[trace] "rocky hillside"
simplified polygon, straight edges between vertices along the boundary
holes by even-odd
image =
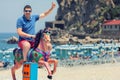
[[[89,34],[97,32],[101,29],[99,27],[100,23],[101,23],[106,19],[112,19],[116,18],[118,19],[120,15],[119,16],[120,9],[120,5],[119,7],[120,1],[120,0],[57,0],[59,6],[56,17],[56,20],[61,21],[61,20],[65,21],[65,25],[69,31],[72,27],[73,28],[80,32],[80,31],[84,31],[85,33],[89,33]]]
[[[101,24],[102,24],[104,20],[117,19],[119,19],[120,17],[120,0],[57,0],[59,7],[57,12],[56,19],[58,21],[64,21],[65,23],[65,31],[68,31],[69,36],[74,36],[72,35],[77,33],[80,34],[96,34],[96,35],[101,33]],[[58,31],[57,31],[58,33],[60,32]],[[61,35],[56,35],[59,36]]]

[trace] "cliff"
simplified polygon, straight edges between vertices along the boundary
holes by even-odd
[[[102,24],[104,20],[109,19],[119,18],[119,11],[118,7],[119,9],[120,0],[57,0],[59,6],[56,17],[56,20],[59,21],[63,20],[65,23],[65,25],[69,31],[73,27],[80,32],[83,31],[86,33],[90,33],[88,34],[94,33],[100,31],[100,24]],[[115,10],[117,7],[118,11]]]
[[[104,20],[119,19],[120,19],[120,0],[57,0],[57,2],[59,6],[56,17],[56,21],[64,21],[65,23],[65,29],[61,31],[64,32],[64,31],[72,37],[69,38],[72,38],[74,36],[80,38],[81,38],[80,35],[81,34],[85,35],[84,38],[86,35],[87,34],[93,35],[97,35],[101,34],[101,26]],[[64,34],[61,33],[61,35],[59,30],[56,31],[60,39],[63,37],[60,37]]]

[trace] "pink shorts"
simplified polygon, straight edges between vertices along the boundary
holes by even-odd
[[[22,40],[18,42],[18,46],[22,49],[23,49],[23,47],[22,43],[27,41],[28,42],[30,43],[32,49],[34,46],[34,42],[29,41],[25,40]]]

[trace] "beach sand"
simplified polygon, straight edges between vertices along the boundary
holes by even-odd
[[[120,80],[120,63],[108,63],[110,64],[105,64],[89,65],[84,65],[69,67],[58,67],[57,70],[56,74],[53,75],[53,80]],[[12,80],[10,69],[6,69],[8,70],[0,70],[0,80]],[[42,68],[38,69],[38,80],[49,80],[45,77],[47,76],[47,72],[45,68]],[[21,74],[22,68],[18,69],[20,70],[17,70],[16,74],[17,78],[17,80],[22,80],[22,72]]]

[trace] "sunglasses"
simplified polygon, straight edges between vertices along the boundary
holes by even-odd
[[[24,12],[29,12],[29,13],[33,11],[29,10],[24,10]]]

